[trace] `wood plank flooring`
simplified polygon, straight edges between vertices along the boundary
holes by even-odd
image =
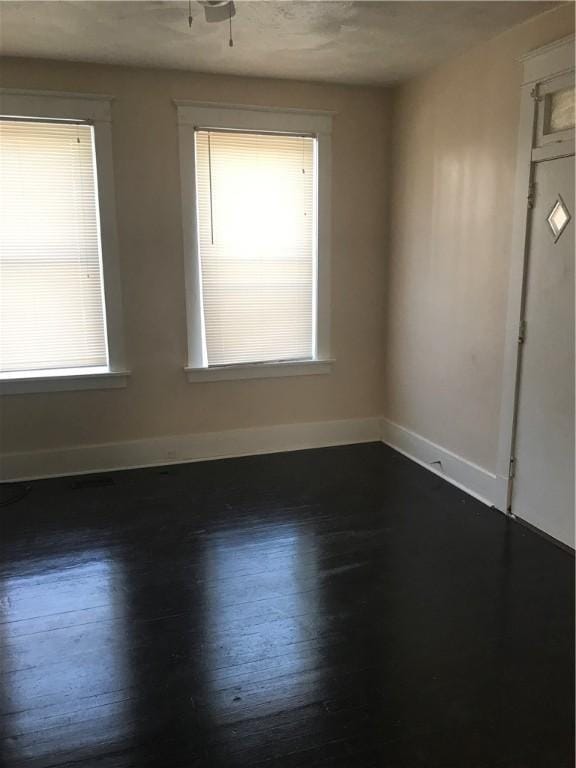
[[[43,481],[3,490],[0,584],[0,763],[3,768],[196,768],[573,768],[574,759],[574,559],[564,551],[464,494],[380,443]]]

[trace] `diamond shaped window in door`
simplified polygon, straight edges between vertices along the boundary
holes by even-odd
[[[561,196],[558,194],[558,198],[547,218],[547,220],[555,242],[559,239],[570,220],[571,216]]]

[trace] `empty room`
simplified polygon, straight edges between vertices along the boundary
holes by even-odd
[[[574,2],[253,0],[79,1],[0,0],[0,768],[573,768],[575,761],[575,91]]]

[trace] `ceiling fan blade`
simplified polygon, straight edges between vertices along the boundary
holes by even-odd
[[[228,2],[211,3],[209,2],[203,3],[206,21],[210,23],[226,21],[231,17],[235,17],[236,13],[234,2]]]

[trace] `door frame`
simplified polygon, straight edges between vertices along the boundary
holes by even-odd
[[[523,337],[522,323],[524,312],[530,218],[533,199],[533,177],[537,161],[574,154],[574,130],[564,132],[553,142],[539,142],[542,117],[543,98],[541,94],[549,81],[574,72],[575,41],[572,35],[530,52],[522,57],[523,72],[519,128],[517,149],[510,270],[509,275],[504,358],[497,461],[497,480],[495,506],[501,511],[510,513],[512,484],[514,473],[514,460],[513,456],[520,377],[521,348]]]

